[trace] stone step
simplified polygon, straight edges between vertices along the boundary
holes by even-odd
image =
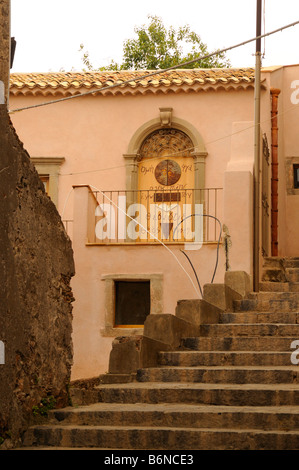
[[[241,449],[260,450],[299,450],[299,366],[292,364],[293,340],[299,340],[299,258],[284,260],[280,258],[266,258],[260,292],[248,294],[248,298],[234,303],[234,312],[224,312],[220,314],[220,323],[201,325],[199,337],[183,338],[179,349],[175,351],[163,351],[158,354],[158,366],[140,369],[127,383],[109,383],[104,381],[92,388],[69,388],[73,406],[65,409],[52,411],[46,424],[31,427],[25,434],[23,442],[25,449],[97,449],[216,450]]]
[[[284,268],[280,267],[271,267],[267,268],[263,268],[261,276],[263,282],[270,282],[283,283],[288,282],[288,279],[285,272]]]
[[[284,258],[276,257],[265,257],[263,263],[263,268],[283,268]]]
[[[264,301],[279,300],[298,301],[299,299],[299,292],[289,292],[291,291],[283,292],[267,292],[264,291],[260,292],[254,292],[248,293],[247,298],[249,299],[253,299],[259,301]]]
[[[288,337],[274,336],[254,337],[256,336],[222,337],[214,336],[216,337],[200,337],[182,338],[182,348],[201,351],[278,351],[287,351],[291,354],[292,350],[291,345],[293,338]]]
[[[64,425],[68,424],[90,426],[108,426],[112,423],[116,426],[122,425],[127,426],[178,427],[211,428],[216,427],[220,428],[227,427],[241,429],[247,428],[285,430],[299,430],[299,408],[290,406],[274,407],[255,407],[245,406],[241,408],[232,406],[170,404],[165,403],[159,404],[148,404],[142,403],[118,405],[114,404],[97,403],[92,405],[77,408],[71,407],[50,412],[49,417],[49,424],[57,424]]]
[[[220,321],[222,324],[235,323],[251,324],[256,323],[266,323],[273,324],[277,323],[284,324],[299,324],[299,313],[295,312],[257,312],[223,312],[220,316]]]
[[[299,292],[299,282],[290,282],[288,283],[289,287],[289,291],[292,292]]]
[[[246,311],[257,312],[284,312],[299,312],[299,299],[280,299],[262,300],[252,299],[235,300],[233,303],[235,312],[241,311],[246,312]]]
[[[167,351],[159,353],[159,364],[167,366],[193,367],[200,366],[218,366],[222,365],[231,366],[248,366],[252,365],[259,366],[291,366],[291,352],[265,351],[189,351]]]
[[[260,383],[267,384],[281,383],[290,384],[299,384],[299,367],[290,365],[288,366],[244,366],[240,367],[234,366],[200,366],[186,367],[174,366],[139,369],[137,372],[137,380],[140,382],[172,382],[211,383],[220,384],[218,383],[253,384]]]
[[[299,282],[299,264],[297,258],[296,260],[286,260],[282,263],[274,262],[268,265],[264,265],[262,272],[262,281],[271,282],[281,283],[290,282]]]
[[[239,323],[230,323],[228,324],[213,324],[201,325],[200,330],[201,336],[207,337],[208,336],[212,337],[219,336],[223,337],[236,336],[234,337],[243,336],[257,336],[261,337],[268,336],[279,336],[288,337],[295,339],[299,338],[299,324],[294,324],[274,323],[276,324],[260,323],[247,324]]]
[[[295,282],[299,282],[299,270],[298,266],[297,268],[291,267],[293,268],[287,268],[285,269],[286,275],[286,277],[288,281],[293,283]]]
[[[77,426],[68,425],[64,426],[40,426],[31,431],[28,431],[26,441],[32,445],[69,448],[81,448],[130,449],[135,450],[142,449],[151,450],[226,450],[233,449],[244,450],[295,450],[299,448],[299,431],[266,431],[253,429],[239,430],[235,429],[185,428],[173,428],[165,427],[155,428],[143,426]],[[187,459],[193,457],[186,455]]]
[[[208,404],[227,406],[281,406],[285,405],[290,406],[299,406],[299,384],[234,384],[190,383],[177,383],[153,382],[147,383],[137,382],[133,383],[120,385],[104,385],[96,387],[91,395],[91,390],[82,390],[80,395],[72,396],[72,401],[74,406],[94,403],[98,402],[105,403],[163,403]]]
[[[260,291],[273,292],[289,292],[290,290],[290,283],[286,282],[274,282],[268,281],[270,282],[264,281],[262,282],[260,282],[259,287]]]
[[[260,322],[256,323],[240,323],[235,322],[231,323],[209,324],[200,326],[201,337],[212,336],[210,337],[219,336],[227,337],[230,336],[258,336],[262,337],[267,336],[279,336],[288,337],[295,339],[299,338],[299,324],[287,323],[264,323]]]
[[[283,264],[285,268],[291,268],[289,267],[299,268],[299,258],[297,257],[295,258],[286,258],[283,260]]]
[[[290,267],[299,268],[299,257],[282,258],[278,257],[268,257],[264,258],[263,268],[265,269],[270,268],[278,268],[282,269]]]

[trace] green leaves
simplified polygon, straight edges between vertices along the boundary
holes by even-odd
[[[199,35],[190,29],[189,25],[184,26],[177,29],[171,27],[167,30],[160,17],[148,15],[149,24],[134,28],[137,37],[125,41],[123,47],[123,61],[120,65],[112,61],[108,67],[93,68],[89,60],[89,53],[85,52],[82,60],[89,70],[152,70],[165,69],[195,60],[195,59],[209,54],[206,44],[203,43]],[[231,65],[223,52],[216,55],[184,66],[184,68],[209,68],[228,67]],[[83,46],[81,45],[81,51],[83,51]]]

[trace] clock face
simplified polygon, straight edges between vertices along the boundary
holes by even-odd
[[[179,164],[175,161],[166,159],[162,161],[156,166],[155,171],[155,177],[158,182],[159,183],[164,186],[170,186],[174,184],[180,179],[181,175],[181,169]]]

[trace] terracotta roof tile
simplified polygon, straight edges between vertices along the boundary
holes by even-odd
[[[128,92],[135,93],[139,91],[142,93],[152,88],[157,89],[177,89],[181,87],[184,91],[197,88],[203,89],[216,88],[220,86],[229,87],[238,85],[244,87],[253,86],[254,80],[254,68],[232,69],[218,68],[220,69],[178,69],[160,73],[156,75],[146,77],[146,75],[153,73],[153,71],[107,71],[100,72],[40,73],[12,73],[10,77],[10,89],[12,94],[67,94],[71,94],[79,90],[83,93],[88,90],[100,91],[106,87],[113,86],[113,90],[103,90],[103,92],[123,93]]]

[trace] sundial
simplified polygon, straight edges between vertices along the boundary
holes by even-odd
[[[176,161],[167,159],[158,163],[158,164],[155,169],[155,177],[158,183],[159,183],[164,186],[169,186],[173,185],[180,179],[181,175],[181,170],[180,166]]]

